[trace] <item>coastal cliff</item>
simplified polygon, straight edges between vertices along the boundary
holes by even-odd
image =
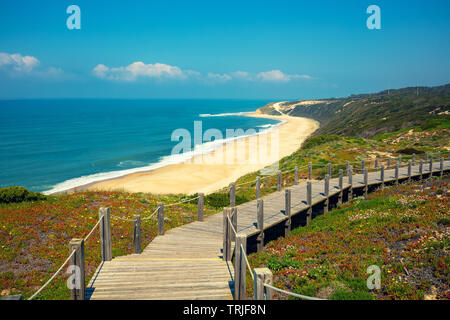
[[[387,133],[415,126],[426,126],[431,127],[448,126],[450,119],[450,84],[436,87],[413,87],[394,90],[386,90],[373,94],[352,95],[348,97],[316,100],[305,100],[278,102],[270,103],[257,110],[262,113],[274,115],[283,114],[294,116],[313,118],[321,123],[321,127],[314,135],[329,134],[335,134],[347,136],[358,136],[366,138],[371,138],[380,134]]]

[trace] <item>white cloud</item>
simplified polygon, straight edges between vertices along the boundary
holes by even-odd
[[[197,72],[191,70],[183,71],[178,67],[160,63],[148,64],[138,61],[139,62],[134,62],[124,67],[109,68],[103,64],[99,64],[93,69],[93,73],[98,77],[103,79],[123,81],[134,81],[141,77],[144,78],[165,78],[184,79],[188,76],[198,74]]]
[[[261,72],[257,74],[257,78],[262,81],[275,82],[288,82],[292,80],[293,79],[312,79],[312,77],[307,75],[290,74],[286,74],[279,70],[272,70],[265,72]]]
[[[253,78],[248,72],[244,71],[236,71],[232,73],[233,78],[237,79],[244,80],[252,81],[253,79]]]
[[[232,80],[232,77],[230,75],[226,74],[222,74],[208,73],[208,78],[213,80],[220,81],[224,82]]]
[[[6,52],[0,52],[0,71],[13,78],[22,77],[31,77],[43,79],[60,79],[64,78],[71,77],[71,75],[65,74],[62,69],[52,66],[48,67],[42,66],[40,62],[36,57],[30,56],[24,56],[18,53],[14,54],[4,53]]]
[[[207,84],[222,83],[228,82],[233,80],[248,81],[279,82],[288,82],[294,79],[313,79],[310,75],[286,74],[279,70],[274,70],[256,73],[251,73],[241,70],[229,73],[222,73],[224,74],[210,72],[202,75],[200,72],[192,70],[183,70],[178,67],[160,63],[150,64],[145,64],[144,62],[138,61],[125,66],[111,68],[103,64],[98,64],[93,70],[93,74],[97,77],[101,79],[121,81],[135,81],[139,78],[168,79],[187,79],[196,80]]]
[[[0,52],[0,67],[7,68],[12,68],[14,71],[27,73],[32,71],[40,63],[38,59],[32,56],[23,56],[20,54],[11,54]]]

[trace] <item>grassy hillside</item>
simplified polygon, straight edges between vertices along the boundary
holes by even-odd
[[[98,220],[98,207],[109,206],[113,215],[131,219],[134,214],[139,214],[143,217],[150,215],[158,202],[173,203],[187,197],[183,195],[161,196],[139,193],[134,194],[122,192],[82,192],[73,194],[48,196],[43,200],[0,204],[0,295],[6,295],[20,293],[28,297],[43,284],[62,263],[69,253],[68,243],[71,238],[84,237]],[[423,130],[417,127],[369,139],[356,137],[318,136],[308,139],[303,148],[280,161],[280,170],[285,171],[291,170],[297,165],[301,167],[310,161],[319,165],[313,169],[313,178],[322,178],[326,172],[326,163],[341,164],[333,167],[334,172],[343,167],[346,160],[353,161],[368,158],[402,155],[404,159],[411,158],[410,150],[414,149],[417,154],[439,150],[446,155],[449,145],[450,129],[431,129]],[[113,246],[113,255],[118,256],[133,252],[132,239],[132,223],[112,218]],[[197,202],[192,202],[165,209],[166,220],[165,224],[166,228],[171,228],[196,220]],[[86,244],[86,278],[88,281],[100,262],[99,236],[96,230]],[[255,179],[259,173],[255,172],[242,177],[236,182],[238,186],[236,194],[238,204],[255,199]],[[38,298],[43,299],[65,299],[70,297],[65,284],[66,275],[56,278]],[[229,204],[229,192],[225,189],[209,195],[205,199],[206,214],[219,212]],[[157,226],[155,220],[143,221],[143,245],[148,244],[156,235]],[[261,191],[262,195],[276,191],[276,177],[268,176],[262,180]],[[294,176],[292,172],[283,176],[283,185],[287,186],[293,183]],[[306,179],[307,170],[303,169],[299,171],[301,179]],[[367,164],[373,167],[373,161]]]
[[[22,294],[26,298],[39,288],[57,269],[69,254],[68,243],[71,238],[85,237],[98,220],[98,207],[109,206],[113,215],[131,219],[135,213],[147,218],[152,213],[158,202],[173,203],[188,198],[184,195],[156,196],[142,193],[108,192],[82,192],[66,195],[57,195],[45,197],[19,189],[0,198],[0,202],[15,202],[19,203],[0,203],[0,295]],[[448,116],[435,115],[448,107],[448,96],[437,98],[418,96],[427,101],[430,110],[437,110],[434,114],[424,113],[417,102],[417,109],[423,116],[420,125],[403,128],[401,117],[386,121],[394,128],[401,127],[396,131],[387,131],[389,127],[379,127],[381,122],[374,123],[375,130],[370,129],[372,124],[368,122],[366,127],[357,129],[356,122],[345,123],[344,118],[332,119],[326,115],[342,104],[342,108],[360,108],[369,112],[377,112],[378,108],[372,108],[366,102],[371,98],[363,97],[355,103],[349,103],[353,98],[320,103],[318,111],[314,106],[302,106],[326,124],[320,129],[329,134],[310,137],[301,149],[279,161],[279,170],[291,172],[283,175],[282,186],[292,185],[294,178],[293,170],[295,166],[303,167],[312,162],[317,165],[313,171],[313,178],[321,178],[325,175],[327,162],[333,163],[333,173],[344,166],[345,161],[372,160],[377,156],[382,157],[403,155],[403,159],[410,159],[412,153],[420,154],[440,150],[445,157],[450,147],[450,129],[448,125]],[[132,223],[112,218],[113,246],[113,255],[117,256],[132,253]],[[196,220],[197,203],[194,201],[165,209],[165,228],[171,228]],[[96,230],[86,244],[86,280],[90,279],[100,261],[99,235]],[[238,178],[236,195],[238,204],[246,202],[255,198],[255,180],[259,171]],[[38,299],[68,299],[70,294],[65,284],[66,274],[58,277],[39,295]],[[229,203],[228,189],[223,189],[205,197],[205,214],[220,212]],[[156,236],[157,225],[155,219],[142,222],[144,247]],[[342,287],[330,275],[327,285],[341,288],[341,298],[354,294],[349,277]],[[262,179],[261,195],[276,191],[276,176],[267,176]],[[322,289],[321,284],[315,283],[308,289],[309,284],[295,285],[287,278],[278,277],[276,281],[288,280],[286,287],[292,286],[304,293]],[[401,106],[397,109],[386,106],[387,113],[406,115],[404,102],[412,96],[397,97]],[[380,298],[393,297],[422,297],[411,293],[400,295],[396,288],[389,291]],[[297,231],[299,237],[309,232],[319,232],[329,222],[318,219],[316,229],[308,231]],[[378,211],[377,207],[395,210],[381,202],[374,201],[370,210]],[[401,227],[413,228],[416,222],[415,218]],[[336,114],[346,114],[350,117],[361,117],[359,112],[353,114],[343,111]],[[254,258],[256,262],[265,264],[268,260],[262,256]],[[307,174],[306,169],[300,169],[300,178],[304,180]],[[447,247],[446,240],[440,238],[437,245]],[[324,240],[333,236],[329,231],[323,231]],[[341,120],[337,131],[330,125]],[[350,207],[362,210],[358,203],[352,203]],[[436,204],[439,198],[438,194],[429,201]],[[363,132],[370,132],[371,139],[364,138]],[[439,100],[443,103],[438,111],[436,105]],[[399,226],[396,221],[391,220],[393,228]],[[407,123],[416,123],[413,116]],[[336,231],[345,226],[336,224]],[[367,161],[367,166],[373,166],[373,161]],[[270,112],[270,104],[263,111]],[[448,267],[448,261],[444,260],[444,268]],[[368,297],[366,292],[357,297]],[[435,286],[441,294],[442,288]],[[388,97],[390,102],[394,101],[392,97]],[[359,133],[359,136],[347,136]],[[356,279],[355,285],[361,281]],[[426,290],[421,287],[424,294]]]
[[[287,102],[283,104],[289,115],[309,117],[321,121],[321,127],[315,135],[328,134],[334,134],[370,138],[380,134],[395,131],[414,126],[420,126],[427,123],[431,126],[450,127],[450,85],[429,88],[425,87],[418,88],[419,95],[416,94],[416,88],[408,88],[385,91],[371,95],[354,95],[346,98],[321,100],[309,105],[298,105],[301,101]],[[260,109],[261,112],[271,114],[275,111],[270,104]]]
[[[98,220],[98,208],[110,206],[112,215],[127,219],[133,219],[133,214],[140,214],[143,219],[152,214],[158,202],[172,203],[180,201],[181,196],[153,196],[148,194],[117,192],[81,192],[72,194],[48,196],[46,200],[16,203],[0,204],[0,295],[22,294],[26,299],[44,284],[66,259],[69,254],[68,244],[71,238],[84,238]],[[112,242],[113,257],[133,253],[133,223],[111,218]],[[193,202],[165,208],[165,230],[196,220],[197,201]],[[85,244],[86,274],[86,282],[90,280],[101,260],[98,227]],[[36,299],[70,299],[70,293],[66,285],[67,276],[62,272]],[[142,220],[142,245],[146,246],[157,234],[157,219]],[[214,211],[206,202],[205,209],[206,216]]]
[[[295,229],[287,238],[281,238],[268,244],[262,252],[250,255],[249,260],[252,267],[268,267],[274,273],[274,285],[281,288],[301,294],[327,299],[450,299],[450,251],[450,210],[448,185],[450,181],[448,177],[441,181],[436,178],[428,182],[389,187],[369,195],[369,199],[358,198],[326,214],[315,218],[309,226]],[[381,270],[381,289],[373,291],[368,289],[366,284],[367,268],[372,265],[377,265]],[[248,293],[252,294],[252,283],[249,275],[248,280]],[[288,299],[285,295],[276,294],[275,299]]]

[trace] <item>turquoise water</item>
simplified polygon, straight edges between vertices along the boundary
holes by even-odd
[[[172,132],[179,128],[188,129],[194,137],[194,121],[202,121],[203,132],[210,128],[217,128],[225,135],[225,129],[246,129],[253,128],[260,131],[280,124],[276,120],[246,117],[238,113],[252,111],[270,102],[265,100],[22,100],[18,101],[0,101],[0,187],[17,185],[26,187],[34,191],[55,192],[96,181],[119,176],[133,172],[150,170],[172,163],[177,163],[191,157],[193,153],[208,150],[217,147],[217,143],[204,143],[195,147],[192,140],[192,153],[174,156],[170,152],[179,141],[171,141]]]

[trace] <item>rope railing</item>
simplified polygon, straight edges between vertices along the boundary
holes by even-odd
[[[278,292],[282,293],[295,297],[305,300],[327,300],[325,299],[318,298],[316,297],[312,297],[294,293],[289,291],[288,291],[278,288],[266,283],[262,284],[266,287]]]
[[[54,279],[61,271],[64,267],[69,261],[73,256],[75,254],[76,250],[73,250],[66,260],[65,261],[60,267],[45,284],[39,289],[30,297],[29,296],[28,300],[32,300]]]
[[[198,196],[167,204],[158,204],[158,207],[148,216],[142,219],[138,216],[133,219],[126,218],[110,214],[109,208],[100,208],[100,217],[94,226],[84,238],[75,240],[81,241],[81,245],[74,245],[77,249],[72,250],[69,256],[60,267],[41,288],[34,293],[28,300],[34,299],[62,270],[74,255],[77,250],[84,250],[83,243],[89,239],[96,229],[100,226],[100,233],[102,248],[102,257],[103,261],[108,261],[112,259],[111,248],[111,240],[110,217],[119,220],[135,223],[134,239],[135,245],[135,253],[140,250],[140,220],[148,220],[152,218],[158,213],[158,235],[164,234],[164,207],[170,207],[193,201],[198,199],[199,221],[203,213],[203,194],[199,194]],[[279,171],[273,175],[258,178],[262,181],[276,176],[280,178],[282,174],[290,173],[296,170],[296,178],[297,180],[299,171],[306,168],[311,169],[308,174],[311,175],[311,170],[315,168],[326,168],[328,164],[310,164],[283,171]],[[334,166],[340,166],[351,165],[351,168],[356,169],[364,167],[370,170],[369,166],[370,162],[363,163],[364,158],[359,160],[336,165]],[[280,292],[294,296],[302,299],[317,300],[321,299],[297,294],[274,287],[269,284],[264,284],[264,286]],[[410,162],[410,159],[403,159],[400,155],[397,159],[389,157],[385,160],[392,159],[393,163],[389,162],[393,168],[397,163]],[[239,247],[247,266],[250,271],[252,270],[243,246],[241,242]],[[256,183],[253,181],[247,181],[233,186],[235,196],[236,187],[241,187]],[[227,216],[227,220],[230,225],[235,237],[238,236],[237,231],[229,216]],[[377,170],[383,161],[382,158],[377,157],[375,168]],[[433,160],[433,153],[428,153],[423,156],[425,160]],[[414,161],[422,161],[418,156],[413,156]],[[338,174],[330,174],[330,178],[340,176],[339,172]],[[230,189],[231,193],[231,185],[219,190]],[[83,290],[83,296],[76,296],[81,299],[84,299],[84,288]],[[252,279],[256,281],[252,271],[251,272]],[[438,151],[438,158],[443,159]],[[428,170],[424,166],[424,173]],[[277,185],[281,182],[278,178]],[[371,157],[371,161],[376,160]],[[83,278],[84,276],[84,268],[83,270]]]
[[[234,233],[234,235],[237,235],[237,232],[233,225],[233,224],[229,216],[227,216],[228,221],[230,226],[231,226],[231,228]]]
[[[143,218],[141,219],[144,220],[148,220],[152,218],[158,211],[158,208],[156,208],[150,216]]]
[[[200,195],[196,197],[180,201],[175,203],[165,204],[164,205],[165,208],[170,207],[181,204],[191,202],[191,201],[199,199]],[[119,220],[130,222],[132,222],[135,220],[133,219],[129,219],[114,215],[111,214],[110,216]],[[144,220],[148,220],[150,219],[157,213],[158,209],[157,207],[150,216],[141,219]]]
[[[363,192],[366,199],[369,189],[369,172],[380,172],[382,188],[387,183],[394,183],[398,184],[400,179],[405,179],[404,168],[404,163],[408,163],[408,182],[412,176],[411,166],[423,163],[423,172],[421,168],[420,180],[425,172],[431,176],[436,169],[430,169],[434,158],[429,152],[425,157],[425,162],[418,157],[405,158],[399,157],[360,159],[339,164],[323,163],[314,164],[310,162],[307,166],[297,167],[293,169],[282,171],[277,171],[277,189],[281,192],[282,175],[295,171],[295,177],[294,184],[298,184],[300,170],[308,168],[307,199],[306,216],[307,220],[306,225],[310,223],[312,216],[312,208],[314,204],[312,194],[312,169],[320,169],[325,171],[324,189],[323,214],[327,213],[330,206],[330,178],[339,178],[339,191],[337,203],[342,205],[344,190],[348,190],[348,199],[352,200],[355,187],[352,182],[355,175],[363,176]],[[223,260],[232,261],[231,246],[232,236],[235,236],[234,266],[235,274],[234,278],[235,284],[234,299],[245,299],[245,280],[248,269],[254,282],[254,299],[271,299],[272,295],[271,290],[304,300],[326,300],[320,298],[303,295],[278,288],[272,285],[272,272],[267,268],[258,268],[252,269],[246,251],[247,235],[243,233],[237,233],[237,216],[231,219],[231,212],[238,213],[235,204],[236,184],[231,184],[230,191],[230,207],[224,209],[225,221],[230,226],[224,226],[224,251]],[[263,177],[256,177],[257,206],[256,211],[256,225],[257,233],[255,234],[257,243],[256,248],[258,252],[263,249],[264,239],[264,224],[263,201],[260,197],[260,182],[265,179],[273,179],[275,175]],[[285,191],[285,221],[285,235],[290,233],[291,223],[291,191],[288,187]],[[395,169],[395,179],[385,180],[384,169]],[[443,175],[443,158],[438,153],[437,157],[440,161],[440,175]],[[252,180],[237,185],[238,186],[255,183]],[[344,184],[350,184],[349,188],[344,187],[343,177],[347,178]],[[403,170],[401,176],[399,168]],[[358,184],[355,188],[361,188]]]
[[[189,202],[193,200],[196,200],[200,197],[198,196],[193,198],[192,198],[180,201],[180,202],[170,204],[166,204],[163,206],[168,207],[169,207],[185,203]]]
[[[248,258],[244,248],[242,244],[240,246],[243,253],[244,258],[246,262],[248,268],[250,272],[251,276],[254,282],[254,279],[255,281],[252,269],[248,260]]]
[[[84,239],[85,243],[91,235],[95,230],[100,223],[101,222],[102,222],[104,218],[102,215],[100,218],[88,234]]]
[[[339,167],[339,166],[343,167],[347,165],[352,165],[353,169],[357,171],[364,170],[366,167],[370,173],[380,169],[381,165],[391,164],[389,166],[395,167],[396,162],[401,164],[406,163],[409,163],[413,158],[414,162],[421,160],[419,156],[414,154],[415,155],[411,155],[412,159],[405,159],[400,155],[397,157],[379,157],[363,158],[353,161],[349,161],[345,163],[334,164]],[[261,182],[267,179],[276,177],[277,175],[281,174],[281,175],[295,171],[300,172],[299,171],[309,167],[309,165],[303,165],[305,166],[298,167],[288,170],[280,171],[275,174],[260,177]],[[234,185],[235,190],[243,189],[243,186],[255,184],[255,181],[248,181],[238,184]],[[311,170],[320,168],[322,169],[327,167],[327,164],[311,164]],[[424,154],[424,159],[428,160],[433,157],[433,153],[429,152],[431,153]],[[231,186],[227,186],[217,191],[218,192],[231,190]],[[335,178],[339,177],[339,173],[334,173],[336,174],[330,176],[330,178],[335,177]],[[440,157],[440,153],[437,151],[438,158]],[[247,189],[251,186],[244,188]]]
[[[49,283],[57,276],[70,260],[73,256],[77,250],[72,250],[71,254],[68,257],[60,267],[49,279],[46,283],[31,296],[28,300],[32,300],[33,299],[48,286]],[[105,222],[105,214],[102,214],[96,223],[86,236],[82,239],[83,243],[87,241],[97,228],[100,224]],[[109,217],[124,221],[131,222],[135,222],[135,220],[122,217],[110,214],[108,209],[107,211],[108,219],[109,224]],[[179,202],[166,205],[166,207],[174,206],[180,204],[189,202],[194,200],[199,199],[199,196],[193,198],[187,199]],[[105,262],[105,251],[106,251],[104,242],[107,240],[104,234],[101,234],[103,247],[102,248],[102,253],[103,259]],[[141,219],[143,220],[149,220],[158,212],[159,208],[158,206],[150,216]],[[104,228],[108,228],[110,233],[110,226],[103,225],[103,233],[105,232]],[[110,242],[110,235],[109,240]]]
[[[57,276],[72,257],[76,251],[74,249],[65,261],[60,267],[51,277],[46,283],[31,296],[28,300],[32,300]],[[97,222],[86,236],[83,239],[85,243],[93,233],[95,230],[103,220],[105,216],[101,216]]]

